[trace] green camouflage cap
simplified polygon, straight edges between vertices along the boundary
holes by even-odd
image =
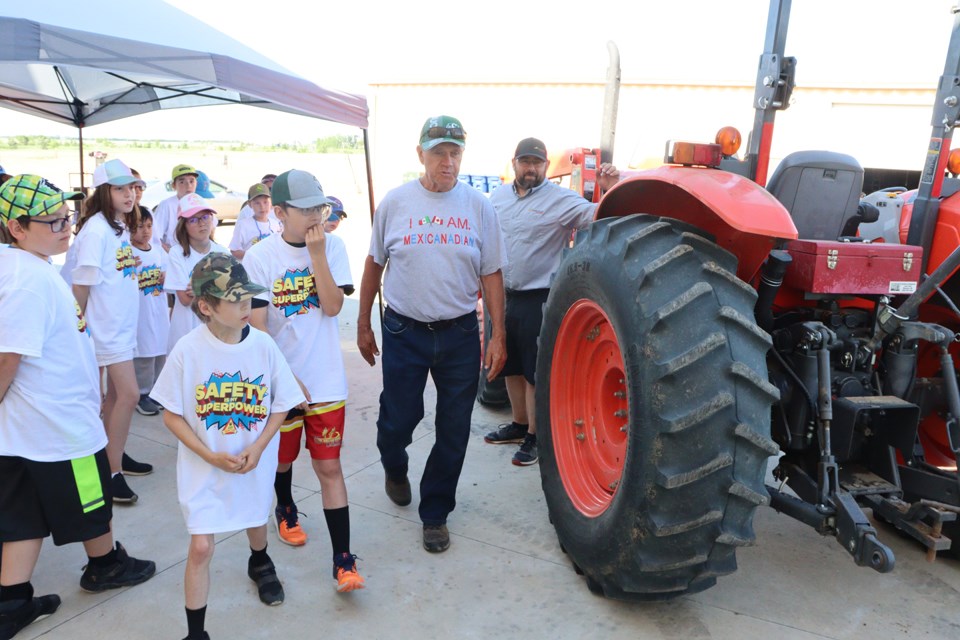
[[[191,285],[194,295],[198,296],[209,295],[230,302],[239,302],[253,297],[267,291],[267,288],[251,282],[245,269],[240,262],[230,255],[217,252],[212,252],[200,260],[194,268],[191,277]]]
[[[5,224],[10,220],[25,216],[34,217],[54,213],[66,200],[79,200],[83,198],[83,194],[78,192],[64,192],[43,177],[35,175],[23,174],[15,176],[4,183],[0,191],[0,220]]]

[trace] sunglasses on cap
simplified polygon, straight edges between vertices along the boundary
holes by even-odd
[[[428,129],[424,135],[426,137],[431,139],[446,138],[451,138],[465,141],[466,137],[466,133],[461,127],[453,127],[435,126]]]

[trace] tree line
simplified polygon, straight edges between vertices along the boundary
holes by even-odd
[[[86,141],[84,145],[93,148],[119,148],[173,150],[198,150],[236,152],[264,152],[279,151],[303,153],[361,153],[363,149],[362,137],[358,135],[334,135],[316,139],[308,143],[289,143],[285,142],[264,145],[235,141],[140,140],[97,138]],[[76,137],[59,137],[39,135],[17,135],[13,136],[0,137],[0,149],[36,149],[45,150],[68,149],[78,149],[79,143]]]

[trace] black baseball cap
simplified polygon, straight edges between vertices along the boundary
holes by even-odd
[[[547,154],[545,146],[543,142],[535,138],[527,138],[518,142],[514,158],[518,159],[524,156],[531,156],[546,161],[547,159]]]

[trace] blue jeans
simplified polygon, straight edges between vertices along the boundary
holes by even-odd
[[[407,446],[412,442],[412,433],[424,415],[423,395],[428,373],[432,375],[437,392],[435,440],[421,479],[419,513],[423,523],[433,525],[445,524],[449,513],[456,507],[455,495],[469,439],[472,411],[477,391],[480,366],[480,351],[478,321],[474,313],[464,315],[439,328],[431,328],[387,309],[383,321],[382,356],[383,390],[380,396],[377,443],[385,473],[391,477],[404,477],[408,470]]]

